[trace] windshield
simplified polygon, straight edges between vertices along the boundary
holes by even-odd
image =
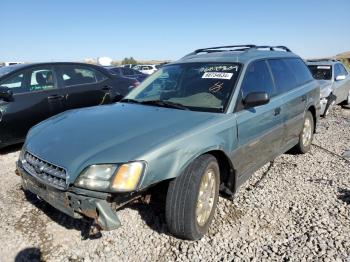
[[[19,69],[20,68],[24,66],[22,65],[12,65],[10,66],[0,67],[0,77],[1,77],[14,71],[15,70]]]
[[[308,66],[314,78],[318,80],[331,80],[332,78],[332,66],[330,65],[310,65]]]
[[[188,63],[184,64],[167,65],[161,68],[143,82],[135,89],[125,97],[124,102],[133,102],[156,105],[157,106],[173,104],[185,107],[190,110],[213,112],[224,112],[228,103],[238,77],[240,69],[240,65],[236,63]],[[153,101],[160,101],[164,103],[148,103]]]

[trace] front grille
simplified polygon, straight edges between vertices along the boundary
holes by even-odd
[[[61,167],[54,165],[35,156],[27,151],[24,156],[24,161],[22,161],[23,168],[31,175],[37,178],[42,182],[46,184],[62,190],[67,189],[67,173],[65,169]]]

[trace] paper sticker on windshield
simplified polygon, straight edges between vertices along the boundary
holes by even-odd
[[[230,80],[233,75],[233,73],[219,72],[207,72],[203,74],[202,78],[209,79],[223,79]]]
[[[332,67],[328,66],[317,66],[317,69],[329,69]]]

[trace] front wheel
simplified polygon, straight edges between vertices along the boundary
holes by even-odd
[[[206,234],[213,218],[218,200],[220,173],[218,164],[216,158],[211,155],[205,154],[193,161],[180,176],[170,182],[167,195],[166,204],[166,221],[170,232],[176,236],[184,239],[195,240],[199,239]]]
[[[307,111],[305,115],[304,120],[303,128],[299,136],[299,141],[295,148],[297,152],[302,154],[306,153],[310,150],[312,141],[313,140],[314,130],[314,125],[315,125],[313,117],[310,111]]]

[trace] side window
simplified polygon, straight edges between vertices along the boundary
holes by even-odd
[[[312,80],[313,78],[310,72],[310,71],[306,65],[301,59],[297,58],[293,58],[289,59],[286,59],[284,60],[285,62],[293,72],[295,77],[297,81],[297,85],[302,85]]]
[[[297,86],[297,81],[295,77],[293,72],[282,59],[270,59],[272,60],[268,60],[275,82],[277,91],[277,94],[281,94],[289,91]]]
[[[334,79],[339,76],[342,75],[342,71],[340,65],[339,64],[335,64],[334,69]]]
[[[72,66],[68,65],[70,66],[62,66],[61,68],[62,74],[62,78],[64,82],[66,87],[69,86],[79,85],[84,84],[91,84],[96,83],[105,79],[107,78],[101,73],[93,69],[88,68],[86,67],[76,66]]]
[[[348,73],[344,66],[342,65],[344,64],[339,64],[342,74],[342,75],[346,75],[344,76],[348,75]]]
[[[270,72],[267,66],[266,61],[257,61],[250,64],[247,69],[246,74],[241,87],[241,92],[242,98],[246,98],[245,97],[248,93],[255,92],[266,92],[271,96],[273,96],[275,92],[274,91],[274,87]]]
[[[53,76],[53,71],[50,69],[35,69],[31,71],[30,76],[30,91],[34,91],[49,90],[55,88]]]
[[[11,89],[11,90],[14,94],[19,93],[21,93],[29,91],[29,89],[26,89],[24,86],[24,75],[23,73],[19,73],[15,75],[6,80],[0,84],[0,87]]]

